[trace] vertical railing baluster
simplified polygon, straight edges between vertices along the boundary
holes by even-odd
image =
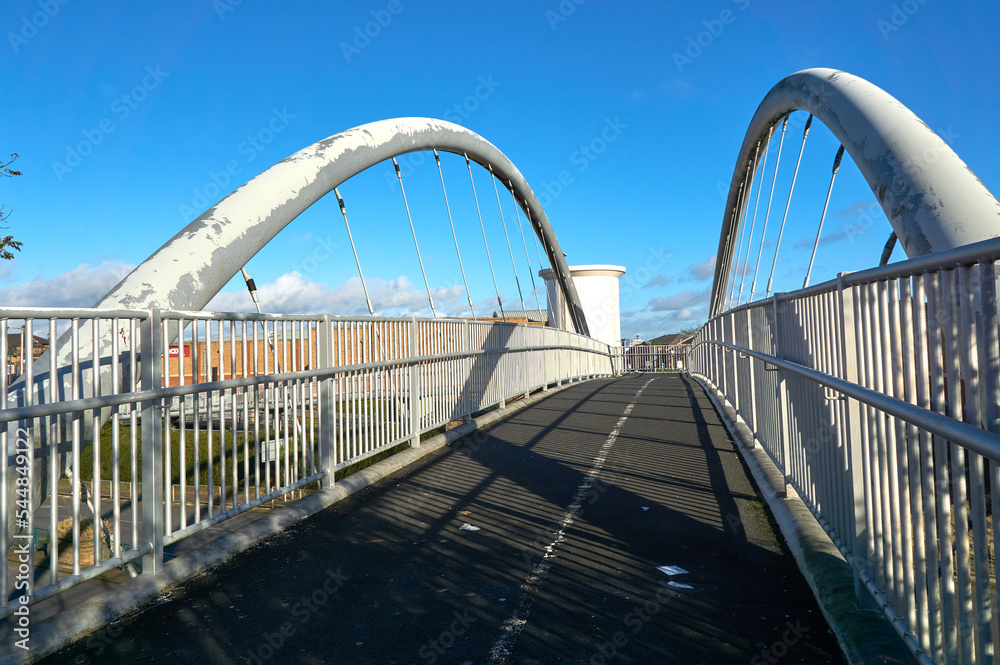
[[[335,455],[334,451],[336,432],[334,377],[326,377],[319,383],[319,421],[320,429],[319,452],[319,470],[326,473],[320,484],[323,489],[332,489],[335,479]],[[326,313],[319,324],[318,345],[318,369],[329,369],[333,367],[333,339],[331,317]]]
[[[409,404],[410,418],[409,427],[411,447],[420,447],[420,403],[418,373],[418,367],[415,360],[418,356],[417,339],[417,321],[414,317],[409,322],[409,343],[406,357],[409,362]]]
[[[929,650],[929,629],[925,522],[923,504],[924,500],[920,464],[920,442],[917,428],[912,425],[905,425],[904,457],[908,465],[907,489],[910,501],[910,514],[912,522],[912,540],[913,592],[908,619],[909,630],[914,633],[921,649]],[[900,319],[903,397],[908,403],[917,404],[917,379],[914,304],[910,277],[900,279],[900,296],[901,300]]]
[[[933,439],[938,507],[937,511],[939,552],[941,560],[940,575],[943,600],[942,648],[945,662],[957,662],[959,633],[957,595],[955,580],[954,537],[950,491],[951,483],[951,471],[948,464],[949,453],[947,440],[935,435]],[[942,415],[948,415],[948,397],[946,393],[944,327],[949,313],[944,302],[947,298],[941,272],[925,274],[928,307],[927,314],[931,339],[929,359],[931,407]]]
[[[983,261],[978,264],[978,287],[975,291],[976,297],[975,308],[980,335],[978,348],[979,354],[978,359],[983,406],[983,428],[995,434],[1000,434],[1000,341],[997,305],[996,273],[994,261]],[[993,534],[993,563],[990,569],[995,580],[997,573],[997,555],[1000,551],[1000,486],[1000,460],[991,459],[987,462],[991,492],[991,523]],[[991,618],[991,635],[997,630],[998,618],[1000,611],[1000,591],[991,587],[994,614]],[[993,657],[997,660],[997,647],[993,644]]]
[[[142,490],[141,509],[143,542],[153,549],[143,557],[142,573],[146,575],[157,575],[163,568],[163,523],[162,446],[162,399],[153,398],[142,402]],[[161,341],[160,310],[150,309],[140,325],[141,383],[147,390],[160,385],[161,366],[156,352],[162,345]],[[135,497],[133,496],[133,515],[135,515]]]
[[[935,661],[943,659],[942,597],[939,573],[940,568],[938,546],[937,511],[939,488],[936,483],[933,442],[930,434],[921,428],[919,432],[919,467],[922,473],[923,520],[925,532],[925,540],[927,600],[927,634],[921,645]],[[930,344],[928,317],[928,306],[924,275],[913,276],[914,351],[916,380],[916,405],[930,411],[930,347],[937,346]]]
[[[866,510],[865,468],[862,442],[860,402],[854,399],[847,399],[846,422],[849,468],[851,512],[853,531],[848,541],[855,577],[855,594],[860,604],[867,595],[861,576],[869,573],[868,556],[868,536]],[[837,279],[837,289],[842,325],[840,333],[840,341],[843,363],[842,372],[845,380],[855,384],[859,384],[859,337],[856,296],[854,287],[845,286],[845,273],[839,273]]]
[[[971,549],[975,615],[976,652],[981,659],[992,656],[993,644],[991,632],[992,614],[989,571],[985,497],[986,489],[982,456],[976,452],[968,451],[969,492],[971,505],[970,518],[972,525],[972,545]],[[982,314],[976,319],[974,291],[979,291],[979,284],[974,281],[974,270],[966,266],[959,266],[956,272],[955,294],[960,312],[959,321],[961,334],[956,336],[962,370],[965,400],[965,421],[976,427],[983,427],[983,392],[981,388],[977,339],[981,333]]]

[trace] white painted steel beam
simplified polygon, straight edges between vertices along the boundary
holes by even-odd
[[[185,227],[122,280],[97,303],[98,308],[143,308],[156,307],[185,310],[200,310],[273,237],[312,204],[355,175],[383,161],[410,152],[433,149],[465,155],[486,168],[490,167],[504,185],[509,181],[520,206],[531,213],[531,224],[543,242],[566,297],[575,306],[574,323],[579,333],[590,334],[559,243],[536,196],[514,164],[491,143],[470,130],[446,121],[424,118],[400,118],[369,123],[335,135],[300,150],[244,184]]]
[[[723,217],[711,302],[711,316],[720,313],[725,305],[725,288],[732,266],[735,237],[740,220],[733,214],[758,141],[766,143],[769,129],[791,111],[802,110],[813,114],[841,141],[871,188],[910,259],[1000,236],[1000,203],[942,138],[895,98],[864,79],[837,70],[816,68],[802,71],[781,80],[765,97],[751,120],[738,156]]]
[[[530,210],[530,224],[542,241],[570,308],[571,317],[577,331],[589,335],[586,319],[559,243],[536,196],[520,172],[503,153],[483,137],[454,123],[428,118],[400,118],[369,123],[323,139],[289,156],[235,190],[176,234],[107,293],[94,307],[106,310],[166,309],[200,311],[246,263],[298,215],[351,177],[383,161],[410,152],[433,149],[463,155],[489,169],[510,189],[526,214]],[[59,374],[54,391],[62,395],[72,394],[72,364],[74,351],[86,356],[94,344],[89,328],[82,327],[75,348],[65,333],[54,346]],[[8,408],[39,402],[39,394],[51,401],[49,350],[35,362],[30,394],[22,377],[7,391]],[[33,508],[40,504],[51,491],[44,465],[37,464],[31,488]],[[79,397],[93,397],[93,368],[86,364],[79,373]],[[101,367],[99,379],[101,395],[113,392],[110,366]],[[96,345],[101,358],[107,358],[111,351],[111,335],[102,334]],[[8,423],[7,455],[15,451],[17,422]],[[58,426],[60,442],[68,440],[71,424],[63,417]],[[92,436],[92,424],[89,418],[80,423],[84,443]],[[59,452],[59,468],[64,476],[71,462],[69,454]],[[7,517],[11,533],[17,532],[12,511]],[[16,484],[8,482],[9,501],[15,498]],[[101,424],[110,417],[110,409],[102,410]],[[160,349],[138,350],[159,357]],[[11,465],[7,480],[12,481],[15,469]],[[38,432],[33,432],[37,444],[41,443]],[[131,340],[122,340],[125,349]]]

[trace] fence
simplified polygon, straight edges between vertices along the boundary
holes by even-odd
[[[1000,536],[1000,494],[989,491],[1000,484],[1000,361],[995,263],[1000,256],[1000,240],[991,240],[938,254],[861,272],[840,275],[837,280],[737,308],[711,319],[695,339],[691,369],[717,388],[822,525],[852,565],[857,576],[922,662],[963,663],[998,662],[998,606],[995,554]]]
[[[220,521],[270,501],[292,499],[298,491],[317,483],[329,487],[336,472],[403,445],[419,446],[422,435],[531,391],[613,372],[607,344],[557,329],[478,321],[226,314],[148,310],[0,309],[0,354],[6,355],[7,327],[22,319],[29,353],[38,333],[56,341],[12,386],[0,372],[0,392],[8,398],[0,407],[0,445],[6,453],[0,481],[0,542],[13,544],[15,556],[0,569],[0,616],[10,615],[20,602],[9,602],[27,591],[33,603],[118,566],[151,575],[163,568],[163,547]]]
[[[615,351],[618,357],[616,365],[621,371],[632,372],[653,372],[686,371],[688,367],[688,356],[692,345],[660,345],[638,344],[625,347],[616,347]]]

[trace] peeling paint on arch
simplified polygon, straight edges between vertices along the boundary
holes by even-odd
[[[476,133],[449,122],[425,118],[401,118],[370,123],[327,138],[302,149],[239,187],[173,236],[112,289],[94,307],[108,310],[157,308],[200,311],[251,258],[304,210],[353,176],[381,162],[404,153],[431,149],[463,155],[492,171],[512,191],[541,241],[570,306],[577,332],[590,333],[560,245],[535,194],[512,162],[498,149]],[[21,377],[6,393],[8,405],[26,405],[29,390],[34,396],[50,394],[49,355],[47,351],[34,364],[34,382],[29,388]],[[32,479],[32,500],[34,509],[49,495],[49,473],[37,464]],[[56,367],[67,368],[73,359],[69,332],[56,342]],[[82,398],[93,396],[93,367],[81,368],[79,386]],[[102,395],[113,391],[110,367],[100,368],[99,384]],[[55,382],[60,393],[71,394],[72,372],[61,371]],[[94,342],[86,325],[79,330],[78,349],[90,351]],[[112,341],[105,335],[96,342],[100,358],[110,354]],[[87,418],[81,423],[84,442],[92,437],[93,419]],[[69,454],[59,453],[60,477],[65,475],[71,461]],[[17,533],[12,513],[8,517],[9,534]],[[8,436],[8,452],[12,451],[17,436]],[[101,424],[110,416],[110,409],[103,410]],[[8,488],[13,491],[17,484],[8,481]],[[11,422],[9,432],[18,425]]]
[[[842,71],[811,68],[786,77],[767,93],[751,121],[737,160],[723,218],[711,303],[711,315],[718,314],[725,305],[726,287],[732,267],[734,234],[738,229],[734,213],[740,188],[749,169],[757,142],[768,143],[768,130],[791,111],[802,110],[813,114],[840,140],[870,186],[910,259],[994,237],[1000,232],[1000,204],[945,141],[900,102],[870,82]]]

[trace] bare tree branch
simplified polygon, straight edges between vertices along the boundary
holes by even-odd
[[[12,234],[0,239],[0,259],[10,260],[15,257],[11,250],[21,251],[22,242],[14,240]],[[18,157],[18,153],[12,153],[9,160],[4,163],[0,163],[0,176],[7,177],[19,176],[23,174],[21,171],[10,168],[10,166]],[[4,205],[0,203],[0,224],[7,220],[12,213],[12,210],[4,211]],[[0,228],[6,229],[6,226],[0,226]]]

